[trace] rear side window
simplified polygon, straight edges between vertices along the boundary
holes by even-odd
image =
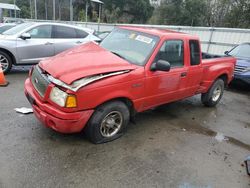
[[[200,54],[201,56],[200,52],[200,48],[199,41],[195,40],[191,40],[189,41],[190,51],[190,60],[191,66],[199,65],[200,63],[200,58],[201,60]]]
[[[71,38],[77,38],[77,34],[75,29],[70,27],[60,26],[54,26],[54,38],[68,39]]]
[[[169,40],[165,42],[164,43],[161,48],[156,57],[156,61],[160,60],[164,60],[169,62],[172,68],[173,67],[180,67],[184,66],[184,45],[183,41],[179,40]]]
[[[82,30],[76,29],[74,30],[76,30],[77,38],[86,38],[88,35],[88,33]]]

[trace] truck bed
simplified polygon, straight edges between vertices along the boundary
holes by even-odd
[[[217,79],[218,79],[218,75],[224,80],[226,85],[230,83],[233,78],[234,69],[236,61],[236,59],[230,56],[224,56],[214,55],[203,53],[202,52],[202,57],[203,75],[202,80],[203,90],[204,88],[203,92],[207,92],[207,91],[211,86],[213,82]]]
[[[211,54],[203,52],[202,53],[202,59],[211,59],[218,58],[229,57],[226,55],[219,55]]]

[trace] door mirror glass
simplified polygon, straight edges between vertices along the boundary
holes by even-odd
[[[152,71],[164,71],[168,72],[170,70],[171,66],[169,62],[164,60],[158,60],[155,64],[154,62],[151,68]]]
[[[24,33],[19,37],[24,40],[32,38],[30,37],[32,36],[28,33]]]

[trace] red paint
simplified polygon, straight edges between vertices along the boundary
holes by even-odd
[[[49,93],[54,84],[50,85],[44,98],[41,98],[32,85],[29,77],[25,83],[25,93],[33,97],[37,103],[33,106],[35,114],[42,123],[60,132],[67,133],[78,132],[82,130],[90,118],[96,107],[110,100],[121,98],[126,98],[132,102],[135,110],[139,112],[149,109],[156,106],[189,97],[199,93],[205,93],[216,79],[223,75],[227,76],[228,84],[232,79],[236,59],[229,57],[206,60],[202,60],[202,64],[195,66],[190,66],[189,40],[199,40],[197,37],[181,33],[153,29],[129,27],[121,27],[128,29],[138,31],[155,35],[160,37],[160,41],[148,61],[144,67],[133,65],[93,43],[89,43],[85,45],[74,48],[40,63],[40,67],[46,72],[66,83],[69,84],[81,78],[92,75],[123,70],[132,70],[128,73],[103,79],[86,86],[75,92],[66,89],[67,93],[75,94],[77,98],[78,107],[73,109],[68,109],[60,107],[49,100]],[[163,42],[172,39],[179,39],[184,41],[184,67],[172,69],[168,72],[156,71],[151,71],[150,68]],[[187,73],[186,77],[180,77],[183,72]]]

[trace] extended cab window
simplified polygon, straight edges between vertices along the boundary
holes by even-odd
[[[52,28],[51,26],[47,25],[42,25],[44,26],[39,26],[34,28],[27,32],[31,35],[31,38],[51,38]]]
[[[169,62],[172,68],[173,67],[182,67],[184,64],[184,45],[183,41],[179,40],[169,40],[165,42],[164,43],[161,48],[156,57],[156,61],[160,60],[164,60]]]
[[[200,64],[200,60],[201,58],[199,41],[195,40],[191,40],[189,41],[190,51],[190,62],[191,66],[198,65]]]

